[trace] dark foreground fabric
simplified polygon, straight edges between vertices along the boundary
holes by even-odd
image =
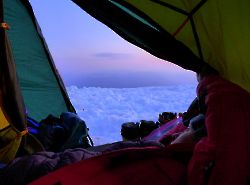
[[[99,152],[92,152],[85,149],[78,148],[76,149],[69,149],[65,151],[60,153],[48,152],[40,152],[36,154],[18,158],[13,161],[6,167],[0,171],[0,185],[23,185],[51,172],[63,166],[77,162],[100,154]]]
[[[246,185],[250,184],[250,106],[250,93],[244,90],[238,86],[218,76],[210,76],[202,80],[197,89],[198,95],[205,94],[206,113],[205,122],[208,135],[200,140],[196,145],[193,156],[189,165],[189,176],[188,185]]]
[[[78,185],[82,184],[87,185],[98,185],[102,184],[119,185],[182,185],[187,181],[186,176],[187,168],[186,170],[187,156],[190,156],[190,145],[172,145],[171,147],[161,148],[152,147],[146,148],[130,148],[107,153],[64,167],[43,177],[32,183],[29,185],[52,185],[56,184],[71,185]]]
[[[144,148],[149,146],[151,147],[153,146],[162,149],[163,145],[157,142],[152,141],[136,142],[126,141],[128,142],[119,142],[111,143],[106,145],[91,147],[87,149],[79,148],[72,149],[68,149],[63,152],[58,153],[52,152],[40,152],[35,154],[17,158],[4,168],[0,170],[0,185],[21,185],[26,184],[38,178],[48,174],[62,167],[99,155],[113,151],[119,150],[127,148]]]
[[[65,112],[61,113],[60,118],[54,116],[50,114],[45,119],[41,120],[39,125],[36,129],[38,133],[34,135],[40,140],[47,152],[48,151],[57,152],[61,152],[67,149],[71,148],[86,148],[91,147],[91,142],[87,139],[90,138],[88,134],[88,129],[84,120],[81,119],[77,114],[70,112]]]

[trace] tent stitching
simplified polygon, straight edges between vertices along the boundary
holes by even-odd
[[[182,9],[168,3],[160,1],[161,0],[150,0],[153,2],[166,7],[173,10],[177,12],[185,15],[188,16],[191,14]]]
[[[163,2],[159,0],[150,0],[153,2],[161,5],[173,10],[177,12],[185,15],[188,16],[183,22],[172,35],[175,37],[185,26],[189,21],[189,19],[191,24],[192,30],[196,44],[196,46],[198,50],[199,54],[201,60],[204,61],[203,55],[202,52],[201,44],[200,43],[199,38],[195,24],[193,19],[193,15],[208,1],[206,0],[201,0],[189,13],[184,10],[181,9],[175,6],[165,2]]]

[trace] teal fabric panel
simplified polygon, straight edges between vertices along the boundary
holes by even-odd
[[[21,2],[20,0],[4,0],[4,11],[5,21],[10,25],[10,29],[8,33],[13,51],[13,53],[16,64],[17,71],[20,83],[21,89],[24,99],[25,105],[29,115],[35,119],[40,120],[50,114],[58,115],[62,112],[67,110],[66,104],[61,91],[59,85],[53,72],[45,49],[34,24],[31,17],[26,8]]]

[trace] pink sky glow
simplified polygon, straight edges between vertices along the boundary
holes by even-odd
[[[83,11],[72,2],[67,0],[31,0],[34,11],[53,57],[57,67],[61,74],[66,85],[113,87],[127,87],[150,86],[157,86],[178,83],[191,84],[195,84],[196,81],[194,73],[183,69],[175,65],[157,58],[153,56],[141,49],[127,42],[107,27],[90,16]]]

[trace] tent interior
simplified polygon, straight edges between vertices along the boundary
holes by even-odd
[[[250,46],[250,29],[249,2],[244,0],[236,1],[208,0],[181,1],[161,0],[126,0],[122,1],[116,0],[101,1],[97,0],[71,0],[89,14],[110,28],[124,39],[159,58],[173,63],[185,69],[199,73],[209,66],[219,73],[222,77],[238,86],[244,91],[250,92],[250,54],[248,50]],[[19,137],[12,146],[18,147],[27,134],[27,116],[40,120],[50,114],[59,115],[63,112],[76,112],[68,97],[64,84],[56,67],[31,6],[28,0],[0,0],[0,36],[1,40],[0,47],[0,69],[1,81],[0,86],[1,104],[1,129],[11,128]],[[10,155],[15,155],[16,150]]]

